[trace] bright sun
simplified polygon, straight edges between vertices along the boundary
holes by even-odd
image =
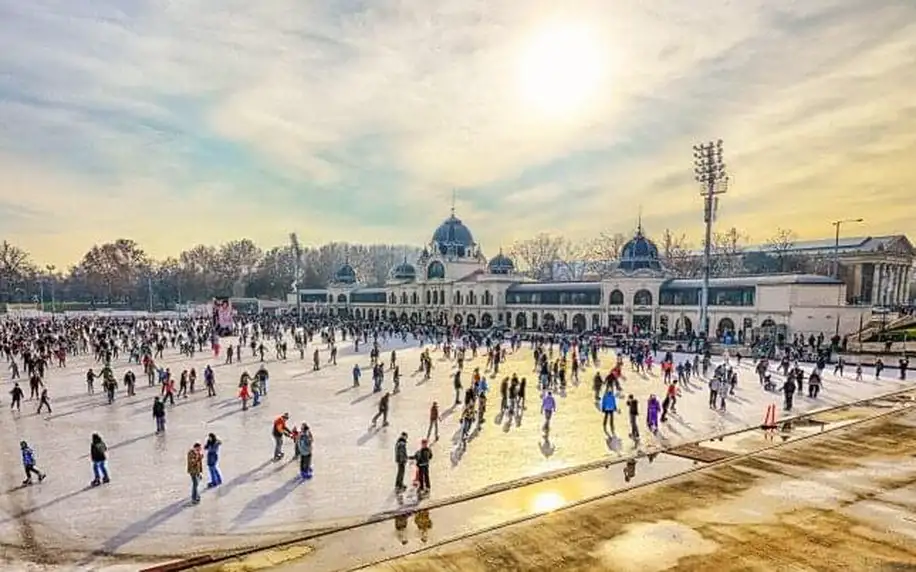
[[[549,28],[534,36],[524,51],[520,67],[519,87],[523,98],[527,103],[545,113],[553,115],[565,115],[573,113],[597,91],[604,74],[601,44],[590,30],[584,27],[569,26]]]

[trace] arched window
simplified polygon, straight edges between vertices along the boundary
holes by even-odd
[[[432,295],[431,291],[427,290],[426,293],[426,303],[427,305],[431,304],[431,299]]]
[[[393,293],[391,293],[389,297],[389,302],[392,306],[393,305],[397,303],[397,298],[395,294]],[[393,321],[396,318],[392,318]]]
[[[446,294],[444,290],[440,290],[439,295],[439,304],[441,305],[445,305],[446,303]]]
[[[634,294],[633,302],[634,306],[651,306],[653,298],[652,294],[649,290],[641,289]]]
[[[492,296],[489,290],[485,290],[483,294],[483,305],[492,305]]]
[[[624,295],[621,290],[615,289],[610,294],[609,300],[609,304],[613,306],[622,306],[624,303]]]
[[[417,292],[413,292],[411,295],[411,304],[416,305],[420,304],[419,303],[419,296]]]
[[[461,305],[462,303],[462,293],[460,292],[455,292],[455,304],[457,305]]]
[[[402,292],[400,297],[402,306],[403,305],[406,305],[408,300],[407,295],[405,292]]]
[[[433,291],[432,294],[432,304],[436,305],[437,304],[439,303],[439,292],[437,291]]]

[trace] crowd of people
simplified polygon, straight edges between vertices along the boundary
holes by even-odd
[[[392,398],[400,392],[401,368],[397,349],[390,349],[389,342],[422,347],[416,372],[428,380],[434,368],[446,368],[459,412],[456,445],[461,452],[486,423],[490,392],[499,392],[496,422],[520,420],[532,397],[536,397],[545,441],[549,440],[552,422],[558,410],[557,397],[589,371],[594,402],[607,437],[617,437],[616,415],[626,413],[628,437],[638,442],[641,428],[655,434],[677,413],[677,402],[684,389],[708,388],[710,409],[724,411],[739,382],[738,369],[743,358],[740,349],[714,361],[708,346],[687,354],[668,351],[652,338],[610,340],[597,335],[529,334],[500,330],[482,331],[337,318],[321,315],[261,315],[238,319],[232,331],[221,331],[210,319],[190,318],[175,320],[101,318],[9,319],[0,323],[0,350],[7,363],[11,411],[20,415],[24,401],[37,401],[37,415],[53,412],[47,381],[77,357],[95,360],[85,377],[87,394],[93,395],[99,381],[108,404],[116,403],[119,383],[115,371],[122,371],[120,384],[127,396],[135,395],[138,375],[159,393],[152,399],[151,412],[156,434],[166,434],[170,406],[198,391],[198,373],[193,366],[176,373],[161,364],[167,351],[191,358],[199,352],[211,352],[214,363],[239,363],[248,359],[254,373],[244,370],[238,380],[230,380],[241,410],[262,406],[272,383],[268,367],[271,361],[310,360],[312,372],[337,363],[339,345],[350,344],[356,353],[367,347],[373,392],[378,398],[376,413],[369,423],[369,431],[389,427]],[[806,370],[799,361],[798,340],[756,359],[754,368],[763,390],[783,393],[785,410],[792,411],[795,396],[807,381],[809,399],[818,399],[827,358],[823,354]],[[415,463],[412,481],[420,498],[431,490],[430,469],[443,418],[437,400],[430,404],[427,431],[412,452],[407,431],[400,431],[395,448],[395,492],[408,491],[408,464]],[[285,443],[289,440],[302,480],[313,478],[312,459],[317,443],[308,423],[293,423],[286,411],[272,422],[273,460],[283,460]],[[222,441],[212,432],[206,439],[192,444],[187,452],[187,473],[191,481],[191,502],[198,503],[206,465],[208,488],[219,487],[223,481],[219,465]],[[94,487],[110,483],[105,440],[99,433],[92,433],[88,443]],[[26,487],[47,477],[26,439],[19,443]],[[627,378],[639,379],[657,372],[662,382],[657,392],[640,399]],[[208,364],[200,373],[208,398],[220,392],[215,370]],[[526,345],[532,358],[529,368],[516,358],[508,370],[508,356],[521,352]],[[360,386],[363,370],[357,362],[349,374],[354,388]],[[901,379],[905,379],[909,363],[904,356],[899,363]],[[837,361],[833,372],[843,376],[844,361]],[[884,365],[879,363],[873,374],[879,379]],[[19,383],[28,383],[29,398]],[[861,365],[855,373],[861,379]]]

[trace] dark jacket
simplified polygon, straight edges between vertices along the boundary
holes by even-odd
[[[395,462],[398,464],[406,464],[408,460],[407,445],[407,439],[402,437],[397,440],[395,448]]]
[[[91,443],[90,452],[90,457],[93,462],[101,462],[106,461],[107,457],[106,455],[107,447],[105,443],[100,439]]]
[[[163,401],[159,401],[154,403],[152,411],[153,417],[158,418],[165,416],[165,405]]]
[[[433,456],[432,450],[428,447],[421,447],[412,457],[415,461],[418,467],[428,467]]]

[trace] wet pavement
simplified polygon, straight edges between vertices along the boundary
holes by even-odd
[[[462,502],[407,513],[389,520],[287,546],[278,551],[265,551],[217,565],[199,568],[203,570],[223,571],[260,569],[319,572],[352,569],[421,551],[431,546],[452,542],[509,524],[528,521],[561,508],[577,505],[654,483],[661,482],[702,469],[709,469],[712,464],[667,453],[644,453],[629,461],[616,462],[597,468]],[[916,396],[914,392],[865,404],[848,406],[784,424],[776,431],[769,433],[756,429],[701,443],[700,449],[719,452],[717,466],[736,458],[737,463],[748,454],[764,452],[773,447],[836,430],[876,416],[897,415],[910,409]]]
[[[836,431],[810,433],[811,439],[797,439],[807,428],[792,432],[784,446],[763,450],[672,479],[660,484],[551,514],[489,533],[468,537],[415,554],[364,568],[373,572],[431,572],[450,570],[477,572],[505,570],[581,572],[601,570],[612,572],[637,572],[733,570],[796,570],[832,572],[839,570],[916,570],[916,461],[911,453],[916,447],[916,414],[908,404],[871,410],[882,417],[855,424],[839,419]],[[282,570],[304,570],[312,568],[287,566]],[[862,413],[860,409],[849,413],[853,419]]]

